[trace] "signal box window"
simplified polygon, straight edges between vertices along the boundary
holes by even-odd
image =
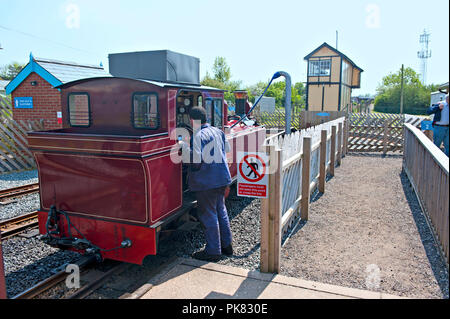
[[[71,126],[76,127],[90,127],[90,112],[89,95],[86,93],[71,93],[68,98],[69,112],[69,121]]]
[[[309,64],[309,76],[330,76],[331,70],[331,59],[328,59],[324,60],[318,60],[310,61]]]
[[[149,93],[147,94],[134,94],[133,99],[133,124],[135,128],[150,129],[157,129],[159,126],[158,105],[157,104],[158,99],[157,94],[153,93]]]

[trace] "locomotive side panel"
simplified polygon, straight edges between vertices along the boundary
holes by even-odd
[[[147,171],[151,177],[151,183],[149,197],[151,200],[151,218],[150,223],[152,224],[169,215],[181,207],[183,198],[182,191],[182,163],[177,164],[172,161],[169,152],[168,153],[150,158],[146,162]]]
[[[35,156],[39,169],[39,177],[42,209],[47,210],[53,205],[59,210],[86,216],[106,218],[112,220],[146,224],[149,218],[148,192],[149,184],[148,177],[142,161],[135,159],[102,156],[36,152]]]

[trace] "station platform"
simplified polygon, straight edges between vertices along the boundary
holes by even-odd
[[[254,271],[191,259],[178,258],[165,267],[145,284],[129,295],[127,299],[397,299],[402,297],[383,293],[344,287],[320,283],[274,274],[266,274]]]

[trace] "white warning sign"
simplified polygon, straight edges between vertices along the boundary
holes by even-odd
[[[266,153],[252,153],[238,152],[237,183],[237,196],[247,197],[267,198],[268,192],[268,159]]]

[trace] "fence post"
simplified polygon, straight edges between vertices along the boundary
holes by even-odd
[[[344,126],[344,148],[343,153],[344,151],[344,156],[347,155],[348,151],[348,129],[349,125],[348,124],[348,119],[345,119]]]
[[[269,181],[268,198],[262,199],[261,212],[261,241],[260,264],[260,271],[264,273],[279,273],[280,269],[281,234],[282,182],[282,151],[275,148],[275,146],[269,146],[268,148],[269,166],[276,165],[276,170],[269,168]]]
[[[331,143],[330,162],[331,160],[330,167],[330,175],[333,176],[335,175],[335,170],[336,152],[336,127],[334,124],[332,127]]]
[[[319,192],[324,193],[325,193],[326,175],[326,159],[327,139],[327,130],[322,130],[321,133],[320,155],[320,163],[319,188]]]
[[[338,137],[338,152],[337,161],[340,166],[342,162],[342,147],[343,131],[343,127],[342,123],[338,123],[338,132],[339,130]]]
[[[386,154],[388,150],[388,122],[387,118],[384,122],[383,129],[383,155],[387,155]]]
[[[302,188],[301,211],[301,219],[307,221],[309,212],[310,192],[310,176],[311,154],[311,137],[303,137],[303,147],[302,170]]]
[[[0,299],[5,299],[7,298],[6,289],[5,277],[3,261],[2,249],[1,236],[1,232],[0,234]]]

